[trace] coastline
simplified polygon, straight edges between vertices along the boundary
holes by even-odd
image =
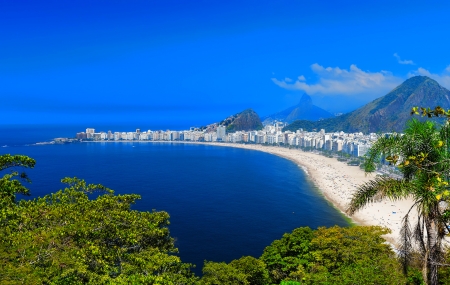
[[[291,160],[299,166],[307,175],[310,180],[322,195],[355,224],[368,226],[375,225],[389,228],[392,232],[384,236],[386,240],[395,247],[399,242],[401,221],[413,204],[412,199],[394,201],[386,200],[369,204],[365,207],[351,216],[347,215],[345,212],[352,195],[356,190],[358,186],[373,179],[374,175],[369,176],[357,166],[350,166],[333,158],[329,158],[312,152],[306,152],[296,149],[289,149],[281,147],[257,145],[249,145],[230,143],[200,143],[214,146],[231,147],[260,151],[268,153]],[[412,224],[416,219],[415,217],[411,219]]]
[[[223,143],[211,142],[162,141],[161,141],[138,141],[138,143],[177,143],[207,145],[222,147],[231,147],[265,152],[274,155],[290,160],[298,165],[306,174],[309,180],[314,184],[317,189],[324,197],[328,201],[345,216],[352,222],[357,225],[376,226],[382,226],[390,229],[391,233],[383,237],[396,248],[400,235],[400,230],[401,222],[404,216],[409,210],[413,204],[412,199],[394,201],[386,200],[369,204],[351,216],[347,215],[345,212],[352,195],[356,190],[358,186],[369,181],[375,177],[373,174],[367,175],[358,166],[349,166],[345,162],[341,162],[334,158],[329,158],[315,153],[302,151],[303,150],[256,144]],[[409,222],[413,223],[418,219],[411,214]],[[116,141],[106,141],[105,143],[113,143]],[[136,141],[131,141],[128,143],[136,143]],[[99,141],[97,143],[103,143]]]

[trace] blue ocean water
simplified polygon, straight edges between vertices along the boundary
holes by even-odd
[[[246,255],[259,257],[266,246],[276,239],[298,227],[307,226],[314,228],[321,226],[348,225],[344,217],[324,199],[308,180],[304,172],[294,162],[262,152],[234,148],[211,146],[201,144],[128,142],[82,143],[58,145],[25,146],[16,139],[14,146],[0,147],[0,154],[10,153],[27,155],[37,160],[36,167],[28,171],[32,184],[28,185],[34,198],[59,190],[65,186],[59,180],[66,176],[83,178],[90,183],[100,183],[120,193],[136,193],[143,197],[133,208],[144,211],[163,210],[170,214],[170,230],[180,251],[179,255],[184,262],[190,262],[197,265],[196,273],[200,273],[204,260],[228,262]]]

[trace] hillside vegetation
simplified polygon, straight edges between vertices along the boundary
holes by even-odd
[[[229,117],[220,122],[219,125],[226,127],[227,132],[243,131],[260,130],[263,128],[260,118],[257,113],[251,109],[247,109],[239,113]]]
[[[434,80],[425,76],[416,76],[407,80],[386,95],[375,100],[352,112],[333,118],[326,119],[315,122],[303,120],[296,121],[284,128],[283,130],[295,131],[301,128],[307,131],[311,131],[324,129],[328,132],[344,131],[348,133],[359,132],[367,133],[374,132],[400,132],[406,127],[406,122],[410,117],[410,110],[416,106],[440,106],[445,109],[450,108],[450,91],[441,86]]]

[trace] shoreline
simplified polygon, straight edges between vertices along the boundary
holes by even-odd
[[[318,154],[297,149],[290,149],[282,147],[268,146],[256,144],[221,143],[211,142],[168,141],[124,141],[127,143],[181,143],[216,146],[221,147],[231,147],[264,152],[287,159],[295,163],[305,174],[323,196],[329,202],[347,218],[354,224],[367,226],[376,225],[389,228],[392,232],[383,237],[396,248],[400,235],[400,225],[404,215],[406,214],[413,204],[412,199],[394,201],[386,200],[369,204],[365,207],[357,212],[352,216],[347,215],[345,211],[352,195],[358,186],[371,180],[375,175],[366,175],[364,171],[357,166],[349,166],[345,162],[341,162],[334,158],[329,158]],[[118,141],[86,141],[87,143],[92,142],[99,143],[116,142]],[[418,219],[411,214],[410,219],[412,224]]]
[[[292,161],[298,165],[305,173],[310,181],[314,184],[317,189],[324,197],[328,201],[347,218],[356,225],[376,226],[376,225],[389,228],[392,232],[383,237],[395,247],[399,242],[401,221],[413,204],[411,199],[395,201],[385,200],[369,204],[365,207],[357,212],[352,216],[347,215],[345,211],[352,195],[358,186],[371,180],[375,175],[368,176],[358,166],[349,166],[345,162],[341,162],[334,158],[330,158],[311,152],[306,152],[296,149],[290,149],[281,147],[257,145],[249,145],[229,143],[200,143],[202,144],[226,147],[232,147],[244,149],[260,151],[279,156]],[[416,218],[412,216],[411,222],[413,223]]]

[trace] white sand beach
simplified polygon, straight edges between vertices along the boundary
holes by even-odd
[[[329,201],[333,203],[337,208],[344,212],[348,205],[354,192],[358,186],[374,178],[374,174],[366,176],[363,170],[356,166],[349,166],[344,162],[340,162],[334,158],[328,158],[318,154],[295,149],[289,149],[280,147],[257,145],[248,145],[229,143],[206,143],[212,145],[226,147],[233,147],[261,151],[284,157],[293,161],[305,170],[311,180]],[[395,246],[399,237],[401,222],[404,216],[413,204],[412,200],[406,200],[395,201],[385,200],[371,204],[350,217],[356,224],[365,225],[378,225],[391,229],[392,233],[384,237]],[[415,216],[415,208],[410,212]],[[410,220],[413,224],[416,219]]]

